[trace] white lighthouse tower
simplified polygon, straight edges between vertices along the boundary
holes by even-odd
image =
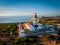
[[[37,13],[35,11],[34,20],[33,25],[35,29],[36,30],[37,30],[38,24],[38,20]]]

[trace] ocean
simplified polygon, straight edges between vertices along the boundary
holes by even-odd
[[[1,17],[0,15],[0,23],[13,23],[24,22],[29,22],[32,17],[33,16],[3,16]]]

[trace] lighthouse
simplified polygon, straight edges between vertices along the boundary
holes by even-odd
[[[35,29],[36,30],[37,30],[38,24],[38,19],[36,11],[34,15],[34,20],[33,25]]]

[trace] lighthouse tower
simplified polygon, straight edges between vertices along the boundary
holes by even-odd
[[[35,29],[36,30],[37,30],[38,24],[38,20],[37,13],[35,11],[34,20],[33,25]]]

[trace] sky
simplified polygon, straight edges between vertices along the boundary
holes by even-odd
[[[0,0],[0,16],[27,16],[34,15],[34,12],[38,12],[36,13],[40,16],[54,16],[58,15],[59,17],[60,11],[60,0]]]

